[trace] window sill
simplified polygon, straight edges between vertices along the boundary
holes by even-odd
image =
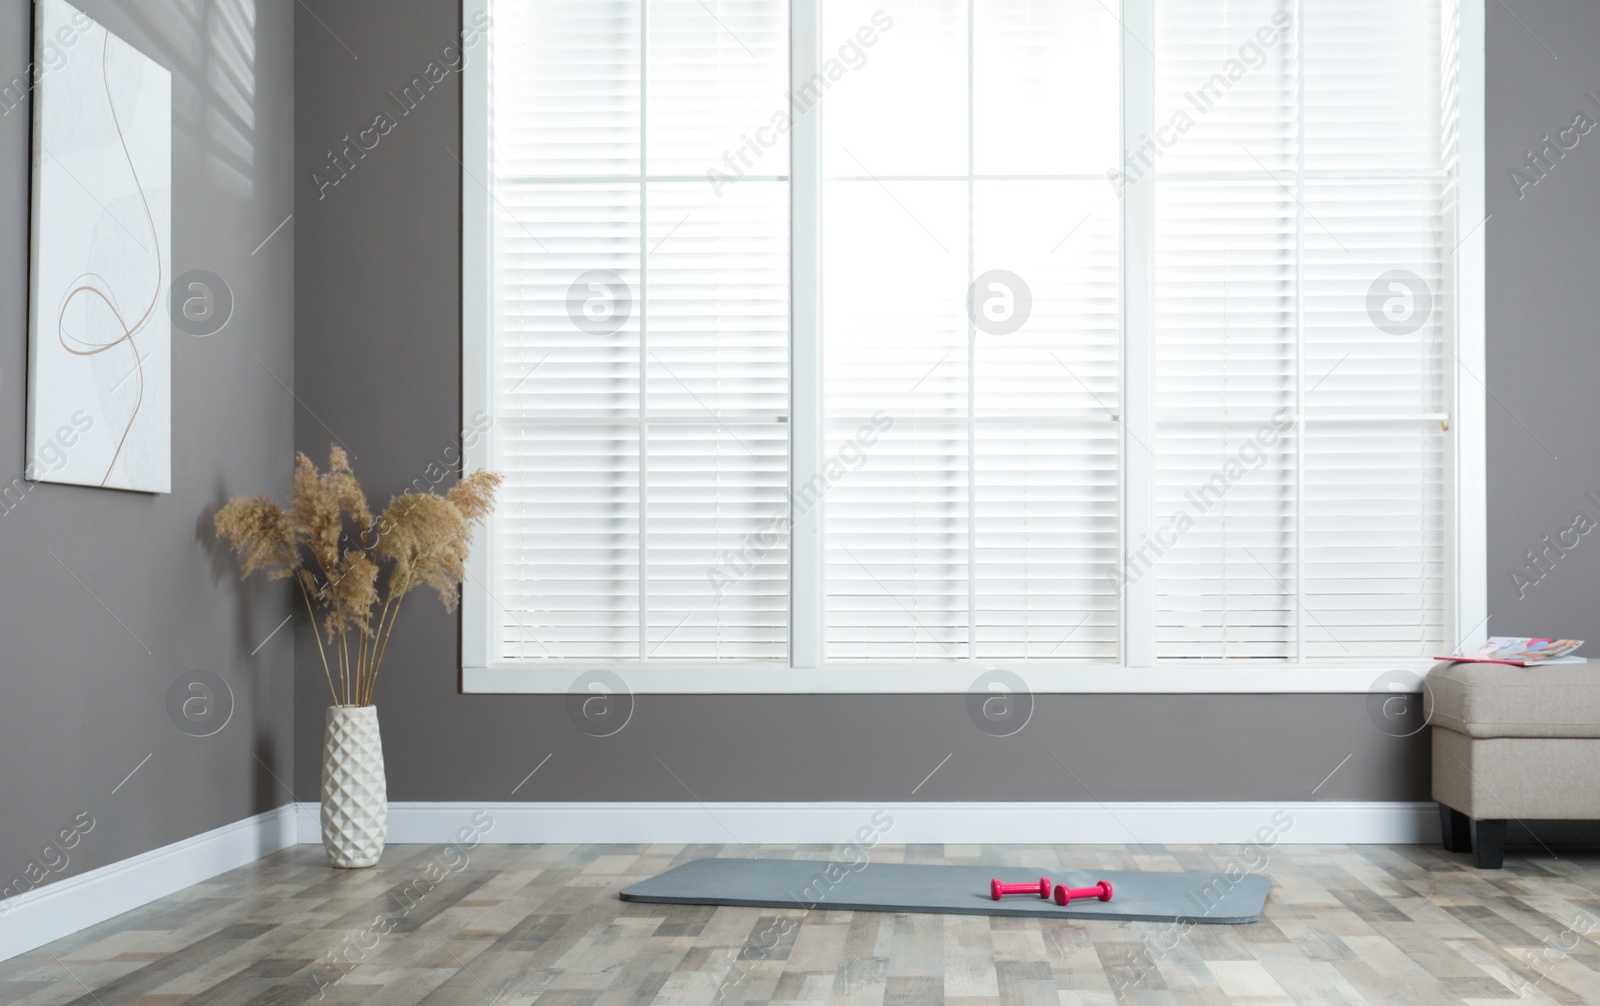
[[[669,664],[545,663],[462,668],[463,694],[567,694],[580,677],[596,671],[611,671],[635,694],[966,694],[984,675],[1003,669],[1017,675],[1031,692],[1043,694],[1206,694],[1361,693],[1415,690],[1398,686],[1419,681],[1437,661],[1415,659],[1351,663],[1284,663],[1249,666],[1213,662],[1140,668],[1100,665],[1021,666],[999,662],[964,665],[907,666],[837,665],[810,670],[766,665]]]

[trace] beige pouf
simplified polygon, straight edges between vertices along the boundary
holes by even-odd
[[[1507,821],[1600,819],[1600,664],[1574,664],[1527,668],[1487,663],[1440,663],[1428,674],[1424,706],[1432,728],[1432,796],[1440,804],[1444,847],[1451,852],[1472,852],[1478,868],[1502,867]]]

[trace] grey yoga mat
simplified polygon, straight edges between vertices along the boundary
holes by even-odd
[[[621,890],[620,899],[631,902],[945,914],[959,914],[1233,924],[1255,922],[1260,918],[1270,886],[1268,877],[1245,873],[1167,873],[1136,871],[1034,870],[1030,868],[879,863],[846,864],[822,861],[750,859],[703,859],[690,862]],[[1066,907],[1029,895],[1010,895],[997,902],[990,897],[990,880],[997,877],[1004,883],[1035,883],[1044,876],[1070,887],[1087,888],[1104,878],[1113,885],[1112,901],[1072,900]]]

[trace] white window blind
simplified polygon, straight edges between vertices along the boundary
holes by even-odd
[[[843,79],[825,106],[823,207],[824,412],[835,451],[878,409],[894,421],[860,469],[840,481],[826,501],[827,655],[842,660],[1117,659],[1118,599],[1104,568],[1116,561],[1119,519],[1119,244],[1115,201],[1106,197],[1105,167],[1116,162],[1119,137],[1120,31],[1095,0],[1041,3],[1024,0],[925,0],[894,10],[894,24],[857,78]],[[872,0],[830,0],[824,6],[823,39],[848,38],[878,7]]]
[[[481,562],[489,665],[788,665],[792,583],[807,583],[806,647],[834,666],[1039,663],[1330,662],[1429,656],[1454,643],[1452,541],[1455,365],[1457,22],[1439,0],[1127,0],[905,0],[610,0],[489,2],[485,173],[487,248],[482,398],[493,421],[484,462],[508,476]],[[791,52],[793,16],[813,17],[818,54]],[[790,548],[790,523],[813,511],[820,547]],[[790,457],[797,432],[816,436],[821,458]],[[793,304],[814,306],[820,324],[790,330]],[[818,78],[791,80],[791,68],[815,64]],[[790,261],[815,254],[817,280]]]
[[[1137,184],[1155,185],[1155,455],[1158,531],[1156,656],[1166,659],[1424,657],[1442,652],[1445,641],[1443,324],[1431,305],[1448,251],[1441,215],[1447,168],[1443,146],[1438,6],[1418,0],[1319,0],[1298,4],[1228,0],[1157,0],[1156,124],[1191,121]]]
[[[491,44],[493,464],[508,476],[493,529],[494,656],[501,660],[785,659],[787,652],[787,547],[768,525],[787,511],[788,157],[780,135],[748,176],[718,193],[705,176],[778,108],[786,83],[788,15],[782,0],[546,2],[494,4]],[[769,540],[748,574],[711,591],[706,572],[716,554],[764,532]]]

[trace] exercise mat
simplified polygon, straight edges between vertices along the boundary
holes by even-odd
[[[619,897],[628,902],[943,914],[955,914],[1227,924],[1258,922],[1271,886],[1268,877],[1241,872],[1191,873],[1131,871],[1039,870],[1025,867],[868,863],[728,858],[695,860],[623,889]],[[1010,895],[997,902],[990,897],[991,880],[1034,884],[1047,875],[1053,884],[1087,889],[1103,878],[1113,886],[1113,900],[1075,899],[1065,906],[1030,895]]]

